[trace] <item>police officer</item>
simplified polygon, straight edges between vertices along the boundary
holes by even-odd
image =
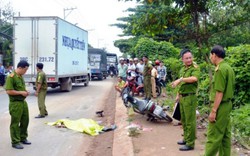
[[[212,48],[210,55],[210,59],[212,63],[216,66],[214,75],[212,83],[212,89],[210,95],[210,99],[212,106],[212,108],[208,118],[209,119],[209,123],[207,131],[207,140],[205,148],[205,156],[215,156],[219,150],[219,156],[231,156],[231,132],[230,113],[232,109],[232,104],[231,99],[233,98],[235,81],[235,75],[233,69],[224,61],[225,55],[225,49],[221,46],[217,45]]]
[[[148,58],[147,56],[143,56],[144,66],[143,75],[144,81],[143,79],[144,88],[145,96],[145,100],[150,100],[151,98],[152,85],[151,84],[151,75],[152,65],[149,63]]]
[[[38,105],[40,113],[39,115],[34,118],[43,118],[48,115],[48,113],[46,109],[45,102],[45,100],[47,92],[47,80],[46,75],[43,71],[43,66],[45,66],[41,63],[37,63],[36,66],[37,71],[36,84],[36,92],[35,94],[38,98]]]
[[[25,74],[28,69],[29,65],[26,61],[20,61],[17,66],[17,69],[7,77],[5,89],[9,97],[9,112],[11,117],[10,130],[11,139],[12,147],[18,149],[23,149],[23,146],[19,143],[27,144],[25,145],[29,145],[32,143],[27,140],[28,134],[27,130],[29,122],[29,114],[28,107],[27,103],[25,99],[29,94],[29,93],[26,89],[24,80],[22,76],[23,75]]]
[[[171,83],[173,88],[177,86],[178,85],[180,85],[176,98],[176,102],[180,103],[181,120],[183,127],[184,135],[184,139],[180,141],[176,143],[183,146],[178,149],[181,151],[186,151],[195,149],[194,148],[196,135],[196,116],[197,98],[196,94],[198,86],[198,81],[200,73],[200,71],[198,67],[193,61],[193,57],[191,51],[188,49],[183,49],[181,52],[182,62],[183,60],[184,65],[180,71],[180,78]]]

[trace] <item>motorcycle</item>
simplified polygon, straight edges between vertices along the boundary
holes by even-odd
[[[156,78],[155,83],[156,81],[156,93],[158,97],[161,95],[162,91],[163,84],[159,78]]]
[[[130,91],[131,91],[133,97],[135,94],[139,95],[139,94],[144,92],[143,89],[143,85],[138,84],[137,80],[140,78],[141,82],[141,84],[142,82],[143,84],[142,79],[141,77],[133,77],[129,76],[131,77],[127,77],[127,86],[129,90]]]
[[[143,83],[142,77],[139,75],[140,76],[132,77],[132,79],[130,75],[128,79],[127,77],[128,86],[131,92],[132,92],[132,96],[136,95],[135,94],[139,95],[141,93],[143,94],[144,93],[144,89],[143,85],[139,85],[140,84]],[[162,91],[163,84],[160,79],[156,78],[156,94],[158,98],[161,95]],[[137,83],[139,82],[139,84]]]
[[[110,71],[110,75],[113,79],[114,74],[113,71]]]
[[[168,108],[164,108],[161,106],[160,106],[155,102],[151,100],[142,100],[134,97],[129,94],[130,93],[130,89],[127,87],[125,87],[121,93],[123,102],[126,107],[133,107],[133,108],[135,112],[143,115],[147,115],[147,121],[153,121],[162,120],[166,120],[167,122],[171,122],[174,120],[165,112],[169,109]]]

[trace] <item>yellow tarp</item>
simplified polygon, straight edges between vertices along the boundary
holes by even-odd
[[[97,122],[91,119],[87,119],[81,118],[83,119],[73,120],[65,119],[61,119],[55,122],[51,122],[45,123],[52,126],[63,125],[69,129],[81,132],[86,133],[92,136],[95,136],[99,134],[99,132],[101,132],[104,127],[99,125]]]

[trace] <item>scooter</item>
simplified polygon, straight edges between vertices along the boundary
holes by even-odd
[[[130,107],[132,106],[135,112],[143,115],[147,115],[147,121],[154,121],[161,120],[165,120],[169,122],[171,122],[174,120],[164,111],[167,111],[168,108],[164,108],[161,106],[160,106],[155,102],[151,100],[142,100],[134,97],[129,94],[130,93],[130,89],[127,87],[125,87],[121,93],[123,102],[126,107]]]
[[[110,71],[110,75],[113,79],[114,74],[113,71]]]

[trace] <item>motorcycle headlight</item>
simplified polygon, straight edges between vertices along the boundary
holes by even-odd
[[[123,99],[126,99],[128,96],[128,94],[124,94],[123,97]]]

